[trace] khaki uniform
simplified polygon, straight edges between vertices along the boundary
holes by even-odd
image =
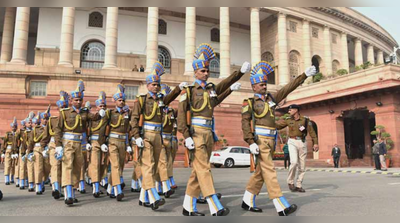
[[[200,118],[208,121],[209,123],[212,119],[214,109],[223,99],[216,97],[210,97],[211,92],[214,91],[218,95],[225,93],[230,93],[229,87],[237,81],[243,76],[243,73],[235,72],[234,73],[214,87],[211,87],[204,89],[196,82],[194,86],[186,89],[181,92],[178,114],[178,131],[182,133],[185,139],[191,137],[193,138],[195,146],[194,153],[194,159],[192,163],[192,172],[187,185],[186,194],[191,197],[198,198],[201,192],[206,197],[216,194],[215,192],[210,162],[209,161],[211,153],[213,149],[214,142],[212,130],[211,128],[206,128],[194,125],[193,126],[192,133],[189,124],[187,121],[187,111],[192,110],[192,118]],[[192,109],[189,108],[189,99],[190,99],[192,105]]]
[[[269,97],[264,101],[264,100],[256,96],[252,99],[248,100],[249,99],[244,100],[242,110],[242,128],[244,139],[249,145],[256,143],[259,147],[258,163],[255,172],[251,177],[247,185],[246,190],[255,195],[259,194],[264,183],[266,184],[270,199],[282,197],[281,189],[277,179],[277,176],[272,159],[272,155],[275,147],[275,136],[268,137],[257,134],[259,140],[255,141],[255,134],[251,128],[252,118],[252,114],[254,114],[254,125],[256,129],[262,129],[276,132],[276,126],[274,113],[275,109],[270,107],[269,102],[273,101],[277,104],[286,98],[288,94],[295,90],[299,86],[303,83],[306,78],[307,78],[305,74],[301,74],[280,90],[273,96],[274,100]]]
[[[18,143],[19,136],[18,132],[7,132],[5,135],[2,148],[1,154],[5,153],[4,166],[4,175],[6,176],[10,175],[10,176],[14,174],[13,169],[13,163],[15,159],[12,159],[11,156],[12,154],[16,154],[18,151],[17,145]]]
[[[35,175],[34,173],[36,185],[37,184],[42,183],[44,178],[44,160],[42,152],[44,151],[44,149],[40,144],[40,142],[43,137],[45,132],[45,128],[41,125],[33,128],[33,129],[30,133],[28,150],[34,152],[34,165]]]
[[[144,143],[141,160],[141,169],[143,177],[142,187],[145,191],[155,187],[155,181],[168,181],[167,162],[167,155],[162,143],[161,129],[155,131],[144,129],[144,135],[140,136],[139,121],[142,110],[142,106],[138,99],[136,100],[133,107],[132,119],[131,123],[132,127],[131,135],[135,138],[143,137]],[[144,115],[144,127],[148,124],[153,125],[161,125],[163,122],[163,111],[158,106],[160,98],[154,99],[149,93],[144,96],[138,96],[143,99],[144,107],[143,111]],[[174,90],[163,98],[163,103],[166,105],[170,104],[180,93],[180,88],[176,86]]]
[[[58,124],[58,117],[53,116],[49,118],[48,123],[45,128],[44,135],[41,141],[40,142],[42,148],[44,148],[48,145],[48,158],[47,158],[50,165],[50,168],[51,182],[53,185],[56,181],[57,182],[61,183],[61,161],[56,159],[55,156],[55,146],[56,148],[55,140],[54,135],[55,137],[55,131]]]
[[[126,135],[130,130],[130,120],[132,116],[132,111],[121,113],[119,113],[117,109],[111,109],[110,112],[110,135],[108,144],[109,152],[109,157],[111,165],[111,173],[109,183],[112,186],[116,186],[123,183],[121,181],[121,176],[122,176],[125,163],[126,153]],[[111,136],[117,136],[120,138],[113,137]],[[106,172],[107,167],[105,167]]]
[[[177,128],[177,115],[176,111],[172,108],[169,108],[167,113],[165,115],[164,113],[163,134],[163,145],[166,151],[167,161],[167,172],[168,178],[173,176],[173,165],[176,153],[176,147],[174,147],[173,140],[174,135],[176,138]]]
[[[288,142],[290,159],[291,163],[288,176],[287,183],[290,184],[294,184],[295,178],[298,170],[298,177],[296,187],[302,188],[302,181],[303,181],[306,169],[306,163],[305,165],[307,154],[307,144],[303,138],[303,132],[299,129],[302,128],[307,129],[307,131],[311,137],[314,145],[318,145],[318,139],[310,121],[309,120],[306,127],[306,118],[301,115],[299,120],[295,120],[291,117],[285,120],[278,122],[278,129],[282,129],[288,126],[289,128],[289,138]]]
[[[70,108],[60,110],[60,115],[58,119],[58,123],[56,128],[54,137],[55,139],[56,147],[60,146],[64,147],[64,154],[62,160],[62,187],[69,185],[71,185],[75,188],[78,188],[81,171],[83,162],[83,156],[81,146],[82,135],[87,129],[88,121],[92,120],[96,120],[100,119],[100,114],[92,114],[85,108],[81,108],[79,114],[74,109]],[[68,136],[74,136],[75,139],[68,138]]]
[[[102,168],[101,167],[105,165],[104,158],[105,154],[101,151],[101,145],[106,144],[106,129],[108,125],[110,118],[110,110],[106,110],[106,116],[101,119],[97,121],[93,121],[90,123],[91,137],[90,141],[92,148],[90,154],[90,160],[88,172],[90,178],[93,183],[102,181],[101,180],[104,172],[101,172]],[[92,138],[96,137],[99,139],[95,140]]]
[[[27,165],[26,160],[24,161],[23,162],[22,158],[25,154],[26,148],[26,140],[27,136],[26,133],[26,129],[20,129],[20,137],[19,141],[20,146],[19,153],[19,166],[18,164],[19,170],[19,179],[21,180],[26,179],[27,175]]]

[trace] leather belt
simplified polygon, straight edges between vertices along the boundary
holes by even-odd
[[[157,123],[145,122],[143,127],[145,130],[157,132],[161,132],[162,130],[162,125],[161,123]]]
[[[35,143],[34,147],[41,147],[41,144],[39,143]]]
[[[99,137],[99,135],[91,135],[90,140],[93,140],[98,141]]]
[[[6,148],[6,149],[10,149],[11,151],[12,147],[11,144],[10,146],[9,144]]]
[[[55,138],[53,137],[51,137],[50,142],[55,142]]]
[[[127,136],[126,138],[126,134],[116,133],[111,132],[109,136],[111,138],[123,140],[126,140]]]
[[[162,135],[163,139],[166,139],[171,140],[173,136],[172,134],[163,133]]]
[[[256,126],[255,130],[255,134],[259,136],[267,137],[271,138],[275,138],[278,131],[275,129],[262,126]]]
[[[73,141],[80,142],[82,141],[82,134],[80,133],[64,133],[63,138],[64,139]]]
[[[209,129],[212,129],[212,120],[211,118],[199,117],[194,117],[191,119],[192,125],[201,127]]]
[[[291,138],[289,139],[302,140],[302,137],[294,136],[288,138]]]

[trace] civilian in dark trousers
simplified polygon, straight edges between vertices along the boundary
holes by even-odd
[[[380,145],[376,139],[374,139],[373,142],[374,144],[372,148],[372,152],[374,160],[375,166],[375,170],[381,170],[381,166],[379,154],[379,149]]]
[[[286,170],[290,165],[290,158],[288,146],[286,143],[283,148],[284,156],[284,166]]]
[[[332,150],[331,156],[333,157],[334,163],[335,168],[339,168],[339,162],[341,154],[341,151],[337,144],[335,144],[333,149]]]

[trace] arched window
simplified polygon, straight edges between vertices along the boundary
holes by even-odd
[[[220,42],[220,30],[217,28],[213,28],[211,31],[211,41],[214,42]]]
[[[267,51],[268,52],[263,53],[261,57],[262,60],[267,62],[273,67],[275,67],[274,58],[272,53]],[[268,84],[273,84],[277,83],[275,81],[275,72],[274,72],[268,75]]]
[[[216,53],[216,54],[215,58],[210,61],[209,69],[210,73],[210,77],[215,78],[219,78],[220,74],[220,57],[219,53]]]
[[[171,57],[169,52],[165,47],[159,46],[158,51],[158,61],[162,63],[165,69],[166,74],[167,73],[171,73]]]
[[[99,12],[93,12],[89,14],[89,18],[88,25],[90,27],[103,28],[103,15]]]
[[[332,71],[334,75],[338,73],[337,72],[339,69],[340,65],[339,61],[335,60],[332,62]]]
[[[82,47],[81,54],[81,68],[101,69],[103,67],[105,54],[105,46],[102,42],[96,41],[92,41],[87,43]]]
[[[296,78],[299,74],[299,54],[295,51],[291,51],[289,55],[289,67],[290,75],[291,79],[292,79]]]
[[[167,25],[166,21],[165,21],[161,19],[159,19],[158,22],[158,32],[159,34],[163,34],[166,35],[167,33]]]

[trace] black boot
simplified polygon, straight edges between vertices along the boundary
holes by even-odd
[[[168,198],[176,192],[174,190],[171,190],[167,191],[165,194],[164,192],[164,197],[167,198]]]
[[[288,208],[285,209],[285,210],[278,213],[280,217],[281,216],[288,216],[293,213],[297,210],[297,205],[294,204],[292,205]]]
[[[152,207],[152,205],[151,204],[147,202],[143,203],[143,202],[139,200],[139,206],[147,207],[148,208]]]
[[[52,197],[53,195],[54,199],[58,200],[60,197],[60,192],[57,190],[56,190],[52,192]]]
[[[117,197],[117,201],[122,201],[122,200],[124,196],[124,194],[122,193],[120,194],[118,194]]]
[[[198,212],[188,212],[184,207],[183,209],[183,213],[182,211],[183,216],[205,216],[205,214]]]
[[[70,205],[68,206],[73,205],[74,201],[74,199],[73,198],[69,198],[65,200],[65,204]]]
[[[25,188],[26,187],[22,186],[21,185],[20,190],[24,190]]]
[[[82,194],[86,194],[86,190],[84,189],[79,192]]]
[[[165,204],[165,199],[161,198],[161,199],[156,201],[155,203],[151,204],[151,206],[152,210],[156,210],[160,207],[158,206],[161,206]]]
[[[262,209],[255,207],[251,207],[248,205],[247,205],[243,200],[242,205],[241,207],[245,210],[253,212],[258,212],[258,213],[262,212]]]
[[[97,193],[93,193],[93,195],[95,198],[99,198],[100,197],[100,193],[98,191]]]
[[[216,213],[211,216],[227,216],[230,212],[231,211],[227,208],[224,208],[220,210]]]

